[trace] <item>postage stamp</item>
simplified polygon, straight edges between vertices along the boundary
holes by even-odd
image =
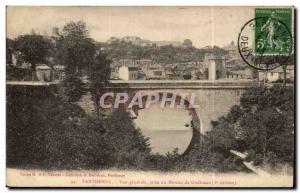
[[[255,8],[255,17],[250,20],[246,22],[242,28],[238,38],[238,44],[239,52],[243,60],[250,66],[258,70],[271,70],[275,69],[279,67],[288,65],[293,53],[293,47],[292,24],[293,20],[292,15],[292,9],[288,8]]]
[[[266,8],[255,8],[255,18],[262,18],[255,20],[255,45],[254,50],[256,54],[265,53],[263,54],[280,55],[290,55],[292,50],[291,24],[292,22],[292,9],[288,8],[278,8],[274,9]]]

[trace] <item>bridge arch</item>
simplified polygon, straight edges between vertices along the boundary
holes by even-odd
[[[201,126],[201,118],[196,110],[187,98],[183,98],[182,96],[177,93],[167,92],[165,92],[161,90],[149,90],[147,91],[139,91],[131,93],[131,95],[135,95],[138,93],[142,99],[143,101],[143,107],[145,107],[145,104],[148,98],[158,94],[159,95],[159,99],[158,104],[161,105],[161,101],[163,97],[163,95],[167,96],[169,99],[173,98],[175,103],[178,104],[182,101],[184,101],[184,110],[186,110],[191,118],[189,125],[185,127],[191,127],[192,136],[191,137],[188,144],[185,148],[183,152],[181,153],[182,155],[190,151],[194,144],[200,140]],[[137,111],[141,111],[145,108],[138,108],[136,104],[135,106],[132,107],[132,108],[137,116],[136,119],[139,115],[139,112]],[[176,106],[173,108],[177,108]]]

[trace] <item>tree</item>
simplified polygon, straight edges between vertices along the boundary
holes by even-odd
[[[106,55],[99,52],[96,56],[93,63],[91,63],[89,73],[90,87],[90,91],[92,95],[92,101],[94,102],[95,106],[95,110],[97,113],[98,118],[100,109],[99,102],[102,92],[103,87],[105,87],[108,83],[108,81],[110,77],[110,60],[107,59]]]
[[[291,54],[291,57],[290,55],[286,63],[282,65],[284,77],[283,79],[283,83],[284,87],[286,85],[287,75],[287,66],[290,65],[294,65],[295,57],[294,59],[294,54]]]
[[[241,97],[239,106],[234,106],[227,116],[219,118],[216,122],[213,122],[213,130],[209,133],[215,142],[214,146],[228,150],[233,149],[244,152],[245,151],[249,152],[248,159],[253,161],[257,164],[270,165],[275,167],[285,163],[292,165],[293,163],[293,151],[294,113],[294,93],[293,88],[276,85],[270,88],[261,86],[262,87],[254,87],[246,91]]]
[[[82,71],[86,71],[90,65],[94,62],[94,58],[96,51],[95,43],[92,39],[88,37],[88,31],[85,23],[81,21],[77,22],[71,21],[63,27],[62,33],[57,35],[59,35],[57,42],[57,59],[59,63],[66,66],[66,73],[72,74],[77,73],[82,73]]]
[[[78,170],[83,169],[92,169],[92,170],[113,168],[132,169],[145,169],[147,166],[147,159],[150,153],[148,139],[143,136],[140,131],[136,129],[128,113],[117,110],[105,119],[99,119],[93,116],[89,116],[78,105],[61,100],[52,94],[50,90],[43,87],[29,88],[20,87],[16,88],[9,87],[7,94],[8,101],[7,145],[7,163],[8,167],[59,170],[74,169]],[[39,96],[39,100],[35,99]]]
[[[185,71],[183,74],[183,78],[186,80],[190,80],[192,77],[191,72],[189,71]]]
[[[110,144],[107,146],[111,147],[111,166],[124,169],[144,169],[148,167],[147,161],[150,154],[149,139],[143,136],[140,130],[135,127],[133,122],[130,118],[128,113],[118,109],[115,109],[104,121],[104,128],[106,128],[106,131],[104,135],[105,143]]]
[[[12,64],[13,60],[12,62],[12,55],[14,51],[14,40],[7,38],[6,39],[6,64]]]
[[[192,41],[189,39],[185,39],[183,42],[183,47],[186,48],[190,48],[194,45],[192,45]]]
[[[64,26],[61,34],[57,31],[58,37],[56,47],[56,58],[57,62],[61,64],[66,66],[66,77],[59,86],[59,95],[67,101],[70,102],[74,102],[78,101],[85,92],[84,84],[81,80],[82,74],[87,74],[91,67],[95,61],[96,48],[93,40],[88,37],[88,31],[85,23],[81,21],[77,22],[72,21]]]
[[[86,89],[84,86],[84,84],[78,76],[77,74],[70,74],[68,73],[64,79],[58,86],[58,94],[62,100],[69,102],[75,102],[79,101],[82,95],[86,93]]]
[[[265,163],[270,161],[270,155],[274,156],[275,155],[277,159],[273,164],[287,163],[292,165],[293,161],[293,151],[294,113],[294,92],[292,87],[287,87],[276,85],[273,88],[259,87],[256,92],[252,89],[247,92],[245,96],[242,97],[241,104],[242,109],[245,109],[247,113],[245,114],[243,119],[241,119],[241,126],[245,132],[245,141],[254,152],[262,157],[261,163]],[[258,136],[253,138],[253,134]]]
[[[33,73],[34,74],[36,66],[38,63],[46,63],[47,61],[47,56],[49,56],[49,53],[53,46],[52,42],[48,39],[40,35],[32,34],[28,35],[23,35],[16,38],[15,43],[15,50],[20,51],[22,59],[31,64],[31,69]]]

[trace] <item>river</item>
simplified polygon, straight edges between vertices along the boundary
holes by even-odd
[[[140,128],[144,136],[148,137],[152,149],[152,153],[166,154],[168,152],[172,152],[176,148],[178,148],[178,153],[183,153],[187,148],[190,143],[192,136],[192,128],[190,124],[192,118],[190,114],[189,116],[189,111],[185,109],[171,108],[170,107],[160,108],[159,104],[151,104],[150,108],[143,109],[138,111],[138,117],[134,120],[136,127]]]

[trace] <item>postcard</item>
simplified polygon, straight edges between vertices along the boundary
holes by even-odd
[[[6,126],[6,186],[11,187],[110,187],[151,188],[155,187],[172,188],[294,188],[295,144],[295,41],[295,8],[291,6],[282,7],[194,6],[103,7],[99,6],[7,6],[6,11]]]

